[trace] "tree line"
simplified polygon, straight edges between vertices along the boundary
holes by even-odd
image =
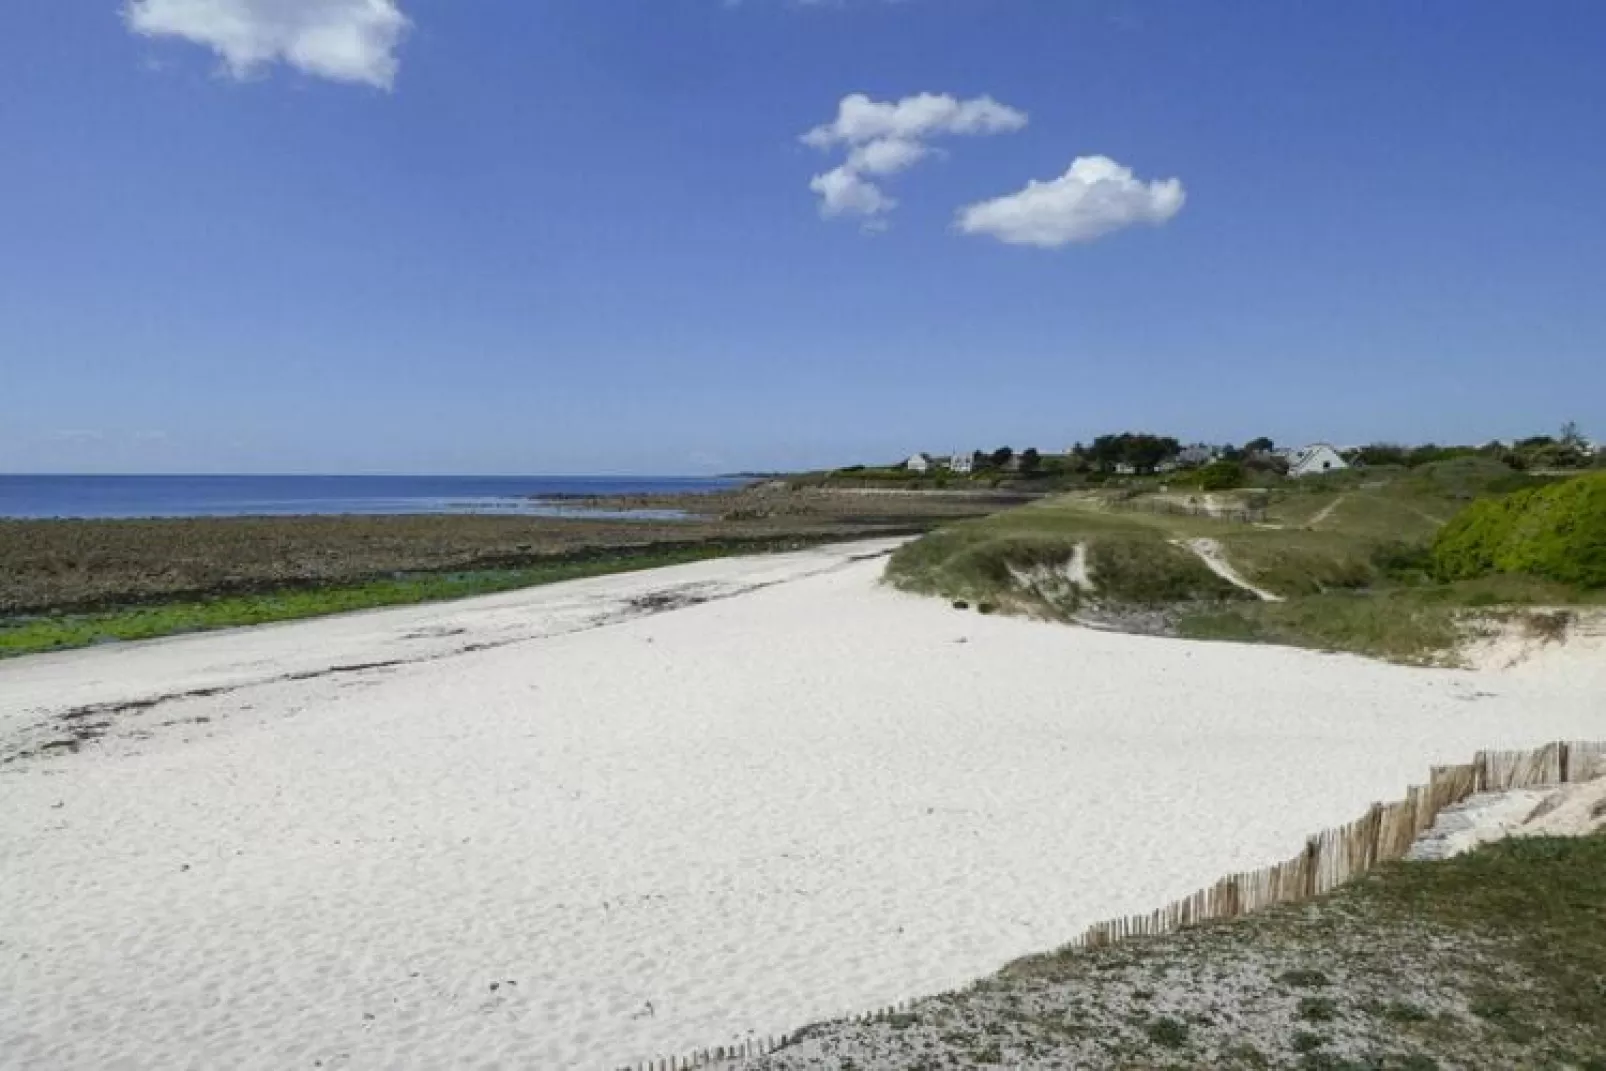
[[[1051,472],[1111,472],[1123,469],[1146,475],[1170,464],[1195,468],[1222,463],[1237,464],[1250,471],[1277,471],[1286,469],[1286,454],[1270,436],[1260,436],[1239,444],[1185,446],[1175,437],[1143,432],[1123,432],[1098,436],[1088,444],[1077,443],[1066,455],[1043,456],[1034,448],[1018,454],[1008,445],[990,452],[976,451],[971,459],[975,471],[1014,469],[1024,474]],[[1586,468],[1593,464],[1606,465],[1606,454],[1596,450],[1574,422],[1566,423],[1558,436],[1539,435],[1508,443],[1495,441],[1479,446],[1430,444],[1411,446],[1379,442],[1339,451],[1348,463],[1370,467],[1385,466],[1413,467],[1460,457],[1482,456],[1498,460],[1516,469]]]

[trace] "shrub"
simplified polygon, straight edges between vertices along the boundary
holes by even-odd
[[[1229,490],[1241,487],[1245,481],[1245,471],[1240,463],[1229,461],[1217,461],[1200,469],[1197,477],[1199,487],[1205,491]]]
[[[1606,586],[1606,474],[1593,474],[1474,503],[1453,518],[1440,533],[1433,547],[1434,572],[1443,580],[1470,579],[1498,572],[1526,574],[1587,588]]]
[[[1332,1000],[1325,997],[1308,997],[1300,998],[1296,1015],[1302,1020],[1309,1022],[1325,1022],[1330,1021],[1337,1017],[1337,1004]]]
[[[1432,1014],[1419,1006],[1408,1002],[1394,1001],[1383,1007],[1380,1012],[1384,1018],[1390,1021],[1398,1023],[1420,1023],[1429,1021],[1433,1018]]]
[[[1171,1017],[1162,1017],[1149,1025],[1146,1031],[1151,1041],[1166,1048],[1180,1048],[1187,1044],[1190,1028],[1184,1023]]]
[[[1331,984],[1328,976],[1323,971],[1312,969],[1292,969],[1281,974],[1277,980],[1284,984],[1296,987],[1307,988],[1325,987]]]
[[[1435,539],[1432,550],[1434,571],[1440,579],[1453,581],[1480,577],[1498,571],[1496,560],[1501,549],[1510,538],[1516,518],[1533,492],[1519,492],[1500,498],[1481,501],[1468,506],[1449,521]]]
[[[1294,1051],[1300,1053],[1310,1053],[1325,1046],[1328,1040],[1326,1037],[1302,1030],[1294,1033],[1291,1045]]]
[[[1394,541],[1378,545],[1371,551],[1372,565],[1384,576],[1396,582],[1417,582],[1429,577],[1433,572],[1433,556],[1431,548],[1425,544]]]

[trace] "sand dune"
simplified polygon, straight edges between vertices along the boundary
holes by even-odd
[[[1606,736],[1606,665],[1599,659],[1523,675],[1404,669],[1310,652],[1146,639],[971,614],[885,589],[861,546],[693,565],[456,603],[0,663],[0,844],[0,1065],[57,1068],[601,1068],[762,1033],[959,984],[1109,916],[1152,908],[1221,874],[1287,856],[1306,832],[1348,820],[1371,799],[1394,796],[1434,761],[1460,761],[1477,749]],[[51,746],[92,724],[79,751]]]

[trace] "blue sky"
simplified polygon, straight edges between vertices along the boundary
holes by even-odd
[[[609,0],[137,0],[7,4],[0,16],[0,471],[678,473],[827,464],[1007,443],[1049,449],[1128,427],[1212,440],[1478,440],[1552,430],[1567,418],[1606,438],[1605,5],[1594,3],[1053,0]],[[810,181],[842,168],[876,192],[830,216]],[[1108,160],[1092,184],[1063,178],[1083,158]],[[882,141],[884,174],[849,155]],[[872,103],[837,126],[839,102],[852,93]]]

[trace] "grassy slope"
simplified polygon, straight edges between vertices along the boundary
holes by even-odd
[[[1019,1068],[1307,1068],[1312,1069],[1569,1068],[1606,1070],[1606,835],[1579,840],[1511,840],[1447,862],[1395,864],[1316,902],[1105,949],[1033,957],[965,991],[931,999],[869,1024],[828,1024],[805,1031],[794,1045],[759,1063],[761,1067],[945,1068],[996,1065]]]
[[[148,602],[100,611],[0,618],[0,658],[97,644],[275,622],[367,609],[460,598],[589,577],[698,561],[741,553],[798,548],[811,541],[786,539],[711,542],[640,549],[624,548],[610,554],[589,551],[577,558],[561,558],[517,568],[412,574],[352,583],[289,587],[257,593],[231,594],[208,598]]]
[[[1523,477],[1486,462],[1466,461],[1437,464],[1340,488],[1288,492],[1273,505],[1268,520],[1283,529],[1256,529],[1223,538],[1230,557],[1245,574],[1263,586],[1289,597],[1288,601],[1199,610],[1181,620],[1181,630],[1191,637],[1270,642],[1355,652],[1407,662],[1433,661],[1452,651],[1465,634],[1465,611],[1600,603],[1603,595],[1531,577],[1506,575],[1448,584],[1432,583],[1426,575],[1425,549],[1444,522],[1480,494],[1503,492],[1526,483]]]
[[[1433,584],[1426,575],[1426,547],[1443,522],[1479,494],[1510,489],[1525,479],[1494,463],[1472,460],[1442,463],[1407,472],[1355,473],[1290,486],[1274,493],[1264,526],[1116,507],[1099,494],[1069,495],[944,530],[900,551],[889,564],[888,579],[906,589],[1064,619],[1085,609],[1086,599],[1064,591],[1023,590],[1009,568],[1063,564],[1078,543],[1088,543],[1099,601],[1109,606],[1173,607],[1177,632],[1195,638],[1279,643],[1417,662],[1441,659],[1462,639],[1464,610],[1501,606],[1550,606],[1602,599],[1561,585],[1512,576],[1451,584]],[[1255,601],[1217,579],[1193,555],[1169,542],[1201,537],[1216,539],[1235,568],[1255,585],[1287,598],[1279,603]]]
[[[1100,508],[1092,496],[1068,496],[1036,503],[987,518],[952,526],[900,549],[889,563],[888,578],[908,590],[1060,616],[1080,608],[1069,592],[1063,601],[1024,591],[1012,581],[1011,567],[1058,566],[1069,560],[1078,544],[1087,544],[1090,567],[1098,575],[1103,596],[1136,606],[1156,606],[1190,598],[1231,599],[1242,594],[1204,567],[1193,554],[1168,542],[1183,535],[1214,534],[1213,522]]]

